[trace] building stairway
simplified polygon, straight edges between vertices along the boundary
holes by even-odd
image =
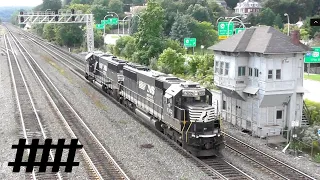
[[[309,123],[311,116],[311,114],[305,103],[304,99],[303,101],[303,110],[302,115],[301,126],[304,127],[311,125]]]

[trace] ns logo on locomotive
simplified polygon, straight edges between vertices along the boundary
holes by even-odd
[[[94,82],[102,86],[102,89],[126,107],[130,109],[147,122],[179,144],[186,150],[196,156],[210,156],[217,155],[224,145],[220,127],[220,121],[212,104],[212,93],[207,89],[202,87],[197,83],[191,82],[166,74],[156,71],[150,70],[148,67],[122,60],[110,54],[94,53],[89,53],[86,57],[86,69],[85,78],[91,82]]]

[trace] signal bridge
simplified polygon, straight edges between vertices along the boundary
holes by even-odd
[[[21,12],[18,16],[19,24],[43,24],[52,23],[56,24],[77,23],[86,23],[87,37],[87,46],[88,52],[93,52],[94,48],[94,41],[93,24],[94,26],[93,18],[93,14],[83,14],[80,10],[75,13],[73,9],[72,10],[64,11],[58,10],[60,11],[41,11]]]

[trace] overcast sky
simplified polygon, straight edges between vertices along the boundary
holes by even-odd
[[[31,7],[36,6],[42,3],[42,0],[0,0],[0,6],[33,6]]]

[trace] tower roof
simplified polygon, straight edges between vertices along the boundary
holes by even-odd
[[[299,53],[303,53],[311,49],[305,45],[300,42],[297,46],[292,42],[292,38],[286,35],[272,27],[268,26],[263,26],[261,27],[256,27],[247,29],[220,42],[208,48],[215,51],[236,52],[253,52],[265,54],[278,54]]]

